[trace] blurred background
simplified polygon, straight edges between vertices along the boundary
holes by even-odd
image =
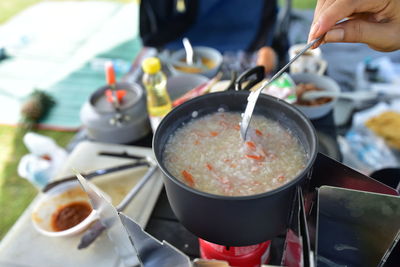
[[[23,137],[29,130],[52,138],[61,147],[66,147],[79,130],[80,124],[78,115],[81,102],[85,100],[93,90],[104,84],[103,64],[105,60],[116,59],[117,73],[119,79],[128,70],[142,47],[138,32],[138,8],[139,0],[68,1],[60,0],[0,0],[0,80],[0,146],[0,240],[36,195],[38,191],[29,181],[20,177],[17,171],[19,161],[28,151],[23,141]],[[49,93],[56,104],[50,113],[41,118],[41,127],[33,127],[22,124],[24,118],[20,111],[23,104],[32,99],[32,95],[35,90]],[[295,0],[292,5],[296,9],[314,9],[316,0]]]

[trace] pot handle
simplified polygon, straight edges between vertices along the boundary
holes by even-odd
[[[229,85],[227,86],[225,90],[235,90],[235,86],[237,77],[237,71],[233,70],[231,72],[231,77]]]
[[[256,66],[243,72],[236,80],[235,85],[235,89],[236,91],[245,90],[249,90],[255,85],[260,82],[264,79],[265,72],[265,68],[262,66]],[[243,86],[243,82],[248,82],[244,88]]]

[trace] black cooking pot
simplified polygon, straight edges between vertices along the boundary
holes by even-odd
[[[153,148],[158,165],[165,175],[164,183],[169,201],[173,211],[182,224],[196,236],[214,243],[230,246],[245,246],[263,242],[283,233],[287,226],[288,219],[294,197],[296,186],[311,174],[311,169],[317,153],[317,140],[316,133],[310,121],[299,111],[288,103],[274,97],[263,94],[260,95],[254,112],[280,123],[298,137],[307,152],[308,158],[305,169],[290,182],[278,188],[268,192],[256,195],[235,197],[215,195],[199,191],[186,185],[170,173],[163,163],[163,153],[167,140],[178,128],[192,119],[192,112],[197,111],[199,117],[215,112],[222,107],[226,111],[234,111],[243,112],[247,103],[249,92],[241,91],[226,91],[218,93],[212,93],[201,96],[184,103],[172,110],[161,122],[154,136],[153,143]]]

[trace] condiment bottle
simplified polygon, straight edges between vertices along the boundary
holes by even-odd
[[[142,68],[144,72],[142,79],[143,85],[145,86],[147,94],[147,108],[150,120],[151,126],[154,133],[162,118],[172,109],[172,105],[166,86],[167,80],[165,74],[161,70],[161,63],[159,59],[155,57],[151,57],[144,60],[142,64]]]

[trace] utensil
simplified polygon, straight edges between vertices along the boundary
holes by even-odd
[[[110,61],[105,64],[106,81],[109,86],[111,91],[111,94],[112,104],[116,112],[113,118],[110,119],[110,124],[112,125],[121,126],[122,124],[131,120],[131,117],[121,112],[121,104],[117,94],[116,81],[116,77],[113,63]]]
[[[128,193],[124,198],[117,206],[116,208],[118,212],[123,211],[130,202],[137,194],[146,183],[152,176],[157,169],[155,163],[151,164],[148,162],[147,163],[151,166],[145,174],[139,181]],[[87,247],[96,240],[98,236],[106,229],[106,225],[104,225],[101,221],[97,220],[93,225],[93,226],[88,229],[82,237],[77,249],[82,249]]]
[[[139,258],[136,250],[128,236],[124,227],[119,218],[117,210],[93,187],[87,181],[81,174],[77,173],[77,177],[82,187],[88,195],[92,206],[98,213],[100,222],[107,228],[107,234],[109,238],[113,243],[115,248],[121,259],[126,266],[143,266]]]
[[[112,167],[108,168],[99,169],[85,174],[83,174],[88,180],[92,179],[92,178],[114,172],[136,167],[143,166],[147,166],[149,163],[146,161],[141,160],[136,162],[135,162]],[[63,178],[62,178],[48,184],[42,189],[43,194],[44,193],[48,191],[52,188],[61,184],[72,180],[76,180],[76,175],[75,175],[67,177]]]
[[[208,93],[211,88],[214,84],[220,80],[222,76],[222,72],[219,72],[215,77],[196,87],[187,92],[183,95],[177,99],[176,98],[173,102],[173,107],[175,107],[183,103],[188,100],[198,96]]]
[[[109,61],[105,63],[105,71],[107,84],[109,85],[112,93],[112,103],[117,112],[120,108],[120,103],[118,97],[117,98],[116,82],[116,78],[113,63],[110,61]]]
[[[308,44],[302,49],[283,67],[270,79],[262,84],[256,91],[252,91],[249,96],[247,100],[248,102],[245,111],[242,115],[242,121],[240,124],[240,132],[243,140],[246,140],[246,136],[253,112],[258,98],[262,90],[268,86],[282,74],[287,68],[303,54],[323,37],[322,36],[312,41]]]
[[[221,109],[237,112],[243,111],[249,92],[243,91],[228,90],[228,91],[206,94],[190,100],[176,107],[164,118],[158,127],[153,140],[153,150],[158,164],[163,173],[164,184],[171,207],[180,222],[190,231],[197,236],[213,243],[232,246],[246,246],[263,242],[271,239],[285,231],[290,210],[297,185],[309,177],[317,152],[317,140],[316,133],[310,121],[296,108],[292,105],[274,97],[264,94],[260,96],[255,112],[274,121],[278,121],[283,127],[288,129],[298,138],[308,156],[304,169],[290,182],[274,190],[255,195],[233,197],[216,195],[199,191],[187,185],[168,171],[164,164],[163,157],[165,146],[169,138],[178,128],[187,123],[192,119],[191,115],[195,110],[199,118],[214,113]]]
[[[145,159],[145,157],[132,154],[129,153],[125,151],[123,152],[112,152],[104,151],[100,151],[99,150],[98,155],[103,156],[115,157],[122,158],[126,158],[130,159],[141,160]]]
[[[400,98],[400,94],[389,94],[376,92],[364,91],[344,92],[322,91],[308,91],[310,92],[306,92],[301,96],[305,100],[311,100],[323,97],[331,97],[347,99],[349,100],[362,102],[367,101],[374,100],[381,101],[390,100],[396,98]]]
[[[166,242],[160,242],[150,235],[145,232],[138,224],[125,215],[118,212],[92,185],[87,182],[83,176],[76,174],[83,188],[88,194],[93,207],[99,214],[100,220],[108,229],[107,233],[109,238],[113,243],[125,266],[163,267],[175,266],[184,267],[188,267],[192,266],[188,257],[177,249]]]
[[[188,38],[184,37],[182,41],[183,43],[184,48],[186,53],[186,63],[191,66],[192,64],[193,66],[195,62],[194,61],[195,56],[194,55],[194,51],[192,46]],[[196,65],[198,65],[197,63]]]

